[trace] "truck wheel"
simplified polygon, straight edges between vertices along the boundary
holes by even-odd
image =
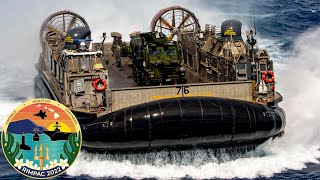
[[[121,68],[121,58],[117,58],[116,63],[117,61],[117,67],[120,68]]]
[[[143,86],[143,80],[141,71],[137,71],[137,82],[138,86]]]
[[[148,76],[144,76],[143,80],[144,82],[142,83],[146,86],[148,86],[150,84]]]
[[[179,78],[181,79],[177,80],[177,84],[186,84],[187,80],[184,78]]]
[[[137,70],[135,66],[133,66],[133,78],[135,83],[137,83]]]

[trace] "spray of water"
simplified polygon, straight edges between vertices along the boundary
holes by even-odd
[[[287,118],[288,120],[286,141],[290,141],[290,144],[318,145],[320,141],[319,131],[320,125],[320,113],[318,109],[320,106],[320,71],[319,67],[320,63],[320,53],[317,48],[320,47],[320,28],[304,33],[304,34],[295,41],[294,51],[294,55],[289,57],[287,61],[287,68],[284,70],[279,72],[279,85],[278,87],[279,91],[283,93],[285,100],[282,105],[287,110]]]

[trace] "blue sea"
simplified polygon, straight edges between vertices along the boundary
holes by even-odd
[[[198,18],[202,27],[206,24],[220,25],[224,19],[234,18],[241,20],[243,24],[243,38],[246,30],[256,27],[258,44],[261,48],[267,48],[271,57],[274,61],[277,85],[276,89],[283,95],[284,100],[280,105],[287,113],[287,123],[284,136],[273,141],[269,141],[259,146],[254,150],[242,151],[231,153],[224,149],[215,150],[211,149],[196,149],[185,151],[165,151],[134,154],[96,154],[82,151],[75,163],[68,169],[67,173],[58,179],[162,179],[320,179],[320,75],[320,0],[314,0],[214,0],[158,0],[152,1],[142,0],[132,1],[128,0],[124,1],[113,0],[103,1],[64,1],[60,0],[52,1],[1,1],[0,14],[1,23],[0,66],[0,125],[9,113],[22,102],[33,97],[33,78],[37,75],[34,65],[38,60],[41,49],[39,41],[39,30],[42,22],[51,13],[61,10],[68,9],[81,15],[89,22],[94,38],[99,43],[102,32],[108,32],[116,31],[126,34],[135,30],[148,31],[153,16],[161,9],[175,5],[183,6],[192,11]],[[15,171],[6,161],[2,153],[0,153],[0,179],[27,179]],[[130,38],[124,35],[124,40]]]
[[[61,152],[63,152],[63,146],[66,141],[58,140],[60,141],[51,141],[50,137],[44,134],[40,134],[39,136],[44,149],[45,151],[47,146],[50,153],[50,157],[51,161],[56,160],[59,162]],[[24,135],[25,137],[25,143],[32,149],[27,151],[25,150],[21,150],[21,154],[22,152],[24,156],[23,158],[25,159],[32,160],[33,162],[34,156],[34,152],[36,145],[38,150],[38,156],[39,154],[40,143],[32,140],[33,136],[33,134],[29,134],[29,133]],[[14,138],[19,142],[21,142],[21,134],[13,134]],[[46,164],[50,165],[49,162],[49,160],[44,160],[44,164],[46,165]],[[39,162],[34,162],[34,164],[37,164],[39,168],[40,166]],[[28,153],[28,152],[32,152],[33,153]]]

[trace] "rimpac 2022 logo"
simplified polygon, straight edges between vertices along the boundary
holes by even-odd
[[[79,123],[71,111],[63,105],[55,101],[46,99],[33,99],[22,104],[18,107],[10,114],[5,123],[1,135],[2,148],[6,158],[13,168],[22,174],[32,178],[37,178],[41,179],[53,177],[65,172],[68,167],[74,162],[80,150],[82,139]]]

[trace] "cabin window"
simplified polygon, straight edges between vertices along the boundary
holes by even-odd
[[[102,62],[102,58],[100,57],[95,56],[90,60],[92,60],[92,64],[93,70],[105,69],[104,68],[104,66]]]
[[[54,63],[56,64],[56,78],[59,82],[60,78],[60,67],[58,63]]]
[[[51,57],[48,61],[48,66],[51,71],[52,69],[52,61]]]
[[[268,69],[272,71],[273,69],[273,61],[269,61],[268,64]]]
[[[165,53],[168,55],[176,55],[176,49],[165,49]]]
[[[52,59],[51,60],[51,69],[53,76],[56,76],[56,61]]]
[[[89,56],[81,56],[80,59],[80,70],[83,71],[87,71],[91,70],[91,57]]]
[[[260,64],[260,71],[266,71],[267,69],[266,64]]]
[[[245,64],[247,63],[238,63],[236,64],[237,72],[237,80],[244,80],[251,79],[252,75],[252,73],[251,64],[249,63]]]
[[[54,63],[52,59],[50,59],[50,68],[53,75],[54,75],[54,64],[52,63]]]
[[[238,63],[240,64],[236,64],[237,68],[237,77],[240,78],[246,78],[247,75],[246,64]]]
[[[160,56],[161,54],[161,50],[159,49],[155,49],[157,50],[149,50],[149,55],[152,56]]]
[[[62,67],[60,63],[59,67],[60,71],[60,82],[63,83],[64,77],[64,72]]]
[[[246,64],[240,63],[237,64],[237,69],[245,69],[246,68]]]
[[[75,58],[71,56],[69,58],[68,56],[67,64],[67,68],[68,72],[73,72],[75,73],[79,71],[79,64],[78,59],[76,56]]]

